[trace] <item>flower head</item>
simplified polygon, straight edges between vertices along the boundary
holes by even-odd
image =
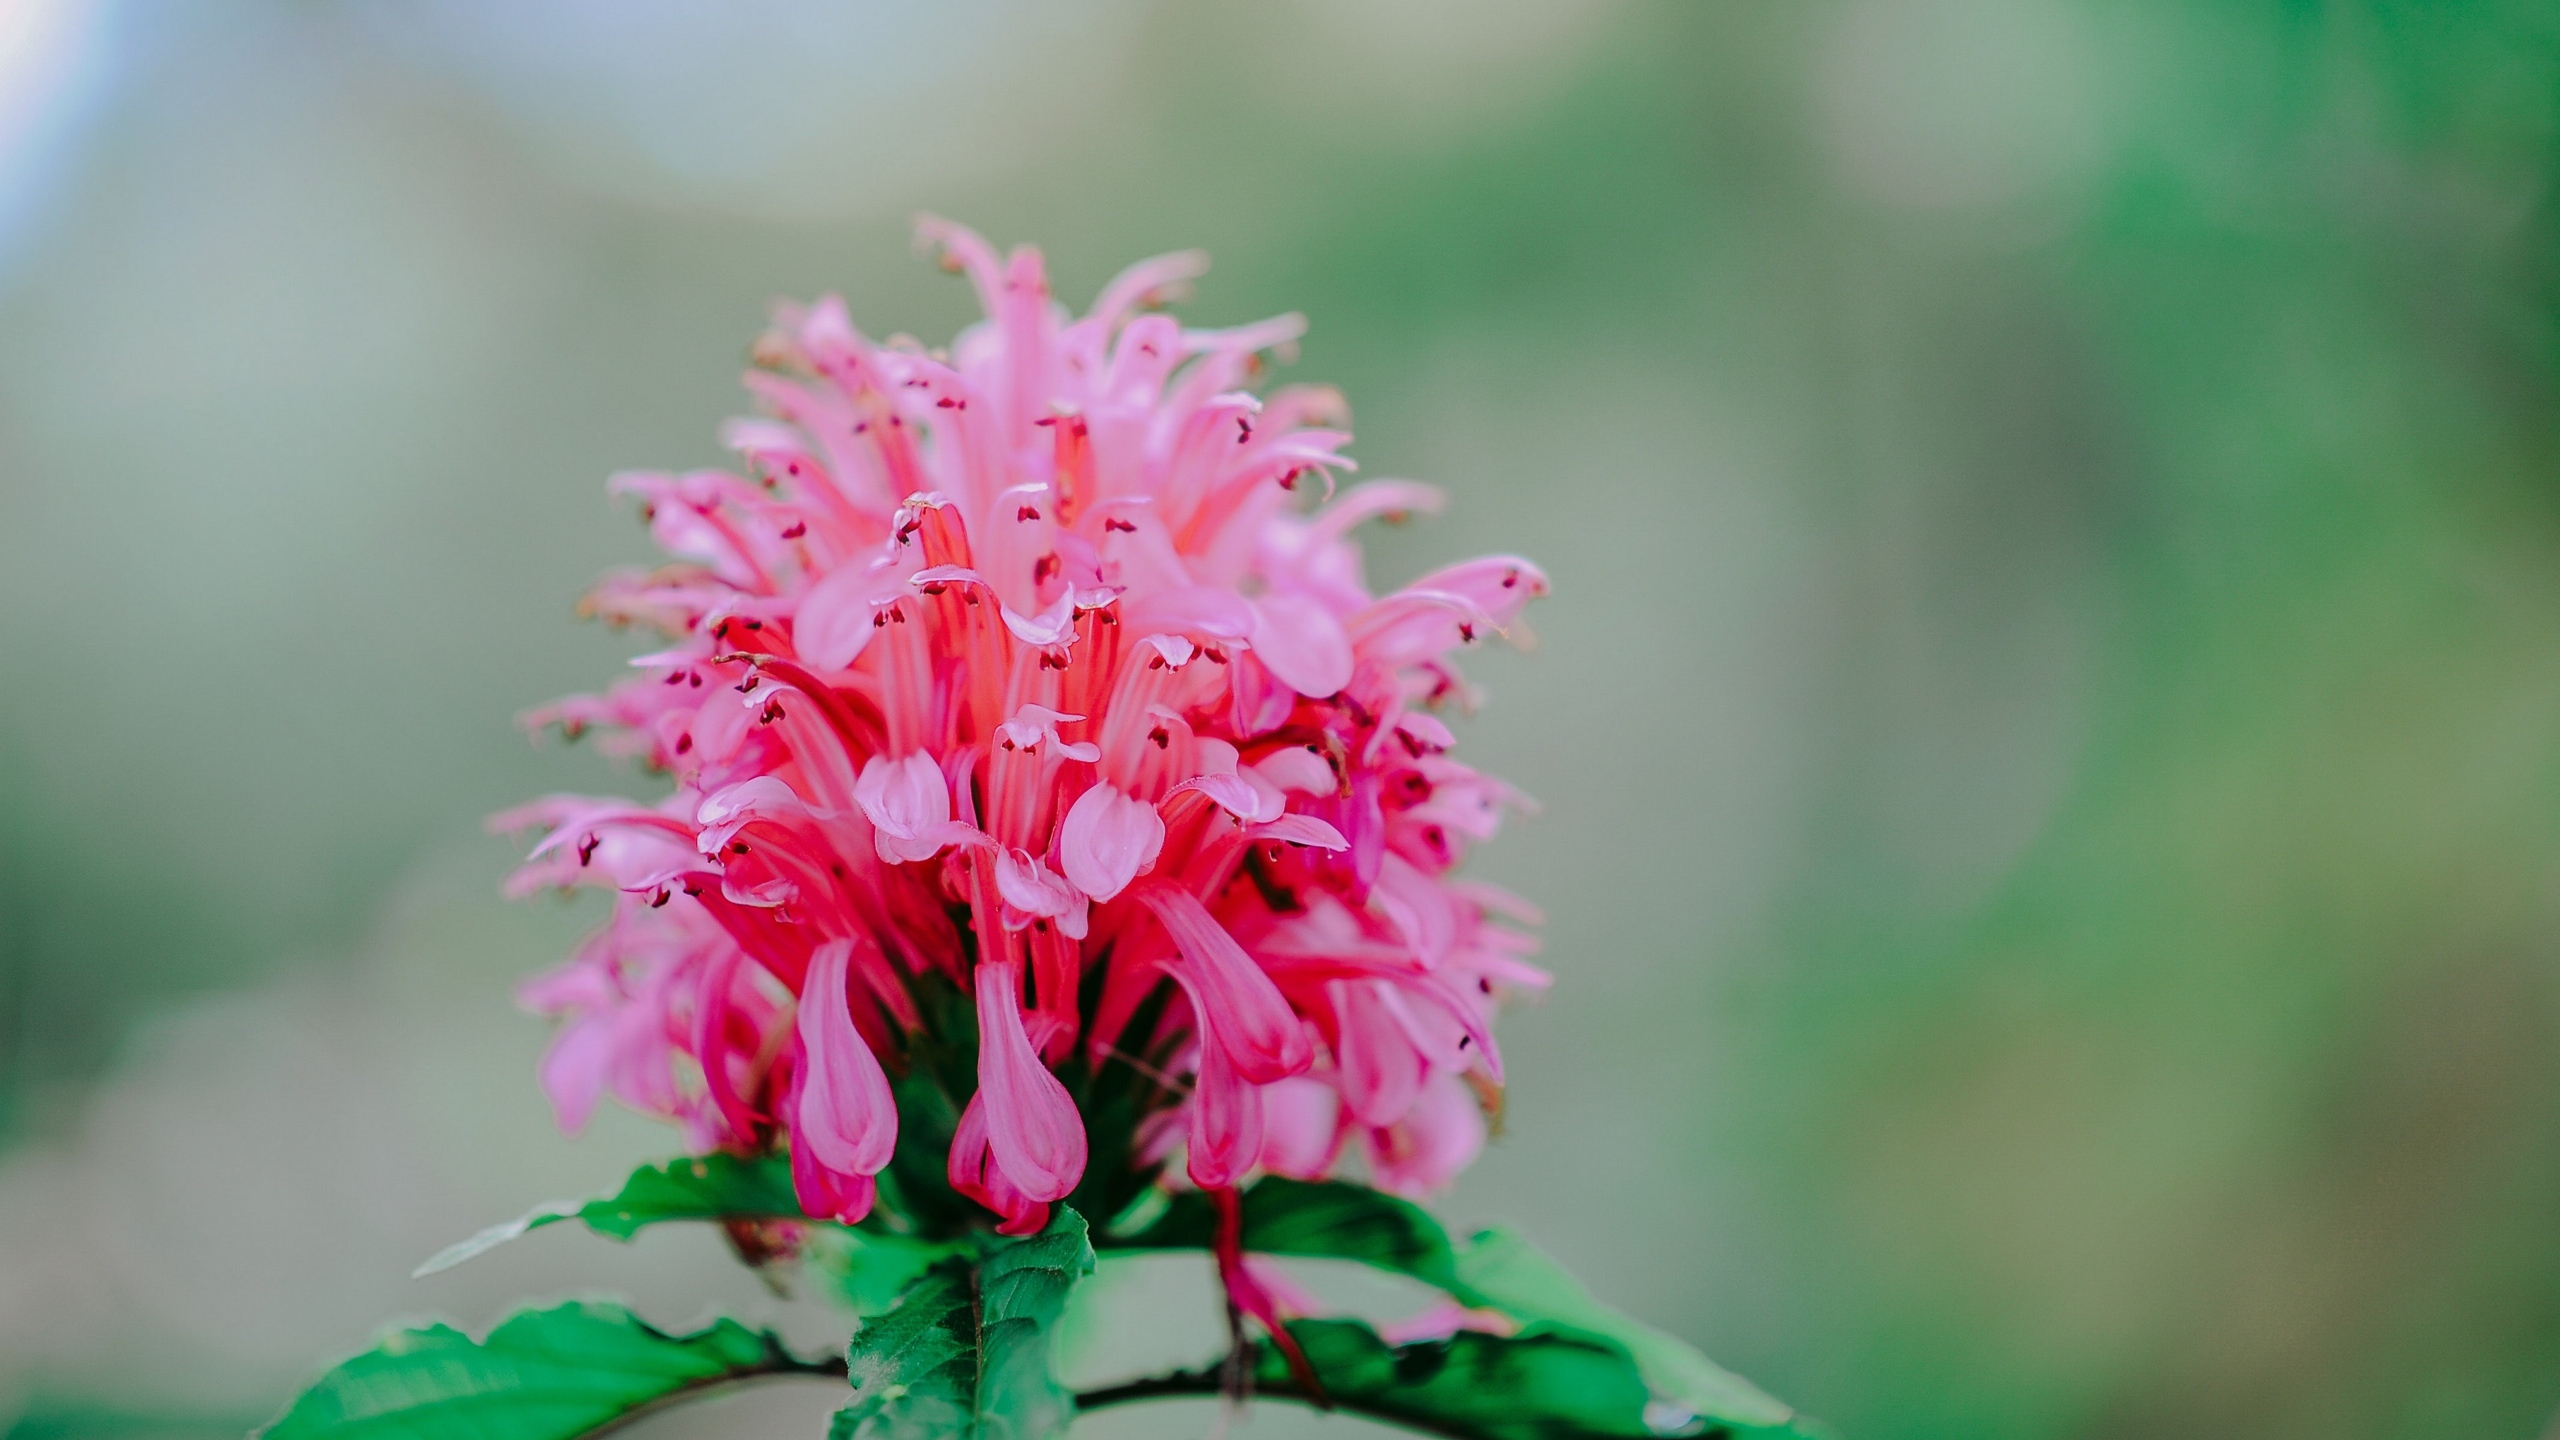
[[[1052,303],[1037,250],[1000,255],[970,231],[929,219],[921,233],[974,282],[987,314],[945,353],[863,337],[836,298],[780,311],[745,380],[764,413],[726,428],[741,470],[619,476],[676,564],[603,580],[592,610],[668,637],[616,688],[536,712],[673,778],[658,803],[554,796],[497,821],[546,831],[515,884],[606,887],[614,913],[566,966],[527,985],[525,1002],[564,1021],[541,1073],[564,1126],[576,1129],[601,1095],[682,1124],[698,1149],[787,1149],[810,1213],[859,1219],[896,1155],[925,1144],[952,1188],[1022,1234],[1103,1165],[1134,1185],[1179,1149],[1190,1182],[1223,1189],[1256,1169],[1313,1178],[1358,1155],[1381,1187],[1414,1193],[1444,1184],[1478,1150],[1500,1066],[1489,1023],[1503,994],[1540,985],[1526,905],[1451,872],[1517,797],[1449,756],[1454,739],[1434,711],[1469,694],[1451,652],[1509,631],[1546,580],[1527,560],[1492,556],[1373,597],[1351,532],[1369,519],[1438,507],[1437,491],[1402,480],[1351,486],[1339,398],[1314,387],[1252,393],[1260,356],[1300,333],[1297,316],[1226,331],[1187,330],[1150,308],[1205,266],[1191,253],[1136,265],[1078,319]]]

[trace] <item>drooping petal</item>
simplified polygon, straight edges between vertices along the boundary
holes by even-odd
[[[807,1145],[795,1144],[791,1152],[791,1170],[796,1196],[805,1214],[846,1224],[856,1224],[867,1216],[876,1200],[876,1183],[870,1175],[848,1175],[832,1170],[816,1159]]]
[[[976,973],[976,994],[980,1033],[978,1072],[981,1096],[985,1099],[988,1143],[996,1164],[1027,1197],[1040,1201],[1059,1200],[1072,1191],[1086,1168],[1087,1144],[1082,1118],[1061,1082],[1042,1065],[1029,1040],[1020,1008],[1020,962],[981,960]]]
[[[1274,983],[1189,891],[1152,879],[1133,892],[1159,918],[1184,960],[1174,974],[1190,995],[1205,1032],[1202,1051],[1223,1050],[1240,1078],[1259,1085],[1304,1071],[1312,1061],[1312,1046],[1304,1027]]]
[[[991,1161],[984,1091],[972,1096],[963,1112],[947,1158],[947,1178],[955,1190],[1001,1217],[996,1233],[1012,1236],[1035,1234],[1047,1224],[1051,1205],[1028,1197]]]
[[[1229,1061],[1225,1048],[1203,1039],[1194,1093],[1191,1100],[1187,1173],[1194,1184],[1213,1190],[1236,1184],[1259,1159],[1263,1146],[1263,1106],[1260,1088],[1241,1079]]]
[[[848,971],[853,942],[837,939],[818,946],[812,954],[797,1019],[803,1070],[794,1135],[826,1168],[851,1175],[872,1176],[886,1166],[895,1149],[898,1113],[884,1070],[855,1027],[848,1006]]]

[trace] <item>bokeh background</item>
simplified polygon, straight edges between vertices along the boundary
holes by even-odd
[[[511,728],[516,709],[609,678],[630,646],[569,613],[594,572],[647,551],[607,472],[704,462],[767,303],[841,289],[868,330],[943,337],[968,316],[967,289],[909,255],[919,208],[1045,245],[1067,298],[1145,253],[1206,245],[1218,263],[1187,315],[1214,324],[1303,308],[1314,325],[1292,374],[1348,390],[1366,470],[1446,483],[1454,508],[1375,542],[1386,579],[1485,548],[1536,554],[1555,577],[1535,653],[1479,661],[1494,700],[1464,745],[1545,802],[1480,867],[1545,903],[1556,991],[1509,1023],[1510,1129],[1443,1208],[1524,1225],[1596,1285],[1859,1439],[2536,1437],[2560,1403],[2560,17],[2548,3],[1860,0],[1267,0],[1267,4],[565,0],[0,0],[0,1152],[0,1410],[17,1438],[234,1435],[393,1314],[489,1322],[516,1296],[617,1289],[672,1324],[711,1301],[779,1313],[698,1230],[619,1247],[557,1230],[425,1283],[417,1259],[536,1200],[600,1188],[667,1139],[624,1116],[573,1144],[553,1134],[529,1073],[544,1036],[507,995],[593,918],[575,905],[502,905],[484,813],[537,791],[645,784]],[[706,1433],[814,1434],[824,1397],[729,1409]],[[1202,1433],[1206,1411],[1088,1421],[1079,1436]],[[1263,1407],[1262,1434],[1348,1434]]]

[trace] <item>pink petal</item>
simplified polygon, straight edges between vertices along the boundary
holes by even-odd
[[[1240,1079],[1259,1085],[1304,1071],[1312,1061],[1312,1045],[1302,1024],[1274,983],[1191,893],[1161,880],[1149,880],[1133,893],[1154,912],[1176,945],[1184,962],[1172,972],[1191,998],[1203,1026],[1203,1052],[1222,1049]]]
[[[951,821],[951,793],[946,778],[929,753],[920,750],[898,759],[874,755],[865,765],[854,786],[855,800],[876,829],[875,844],[882,858],[893,863],[928,858],[949,841],[943,827]]]
[[[1197,790],[1242,821],[1255,819],[1262,807],[1261,795],[1248,781],[1233,773],[1210,773],[1196,776],[1173,787],[1173,791]]]
[[[976,974],[977,1009],[980,1026],[979,1084],[986,1106],[988,1144],[997,1166],[1029,1199],[1055,1201],[1070,1193],[1086,1168],[1087,1146],[1082,1120],[1064,1086],[1040,1062],[1028,1038],[1019,1005],[1020,963],[981,961]]]
[[[1313,597],[1277,591],[1253,602],[1254,620],[1251,641],[1254,652],[1275,677],[1302,695],[1320,699],[1338,693],[1351,679],[1354,662],[1353,648],[1340,622]]]
[[[803,1069],[794,1134],[796,1142],[830,1170],[869,1177],[885,1167],[895,1150],[897,1115],[891,1090],[879,1061],[857,1032],[849,1012],[847,981],[852,942],[835,939],[815,948],[803,987],[797,1023]]]
[[[859,556],[836,567],[808,590],[801,600],[793,623],[793,645],[801,658],[820,671],[842,670],[852,665],[875,636],[878,607],[904,591],[904,579],[869,556]]]
[[[1000,1167],[991,1165],[983,1090],[970,1098],[959,1123],[947,1160],[947,1177],[955,1190],[1004,1218],[996,1228],[999,1234],[1018,1236],[1036,1233],[1046,1225],[1051,1207],[1045,1202],[1032,1200],[1010,1181]]]
[[[1252,632],[1255,622],[1251,605],[1231,590],[1207,586],[1190,586],[1156,591],[1130,603],[1125,620],[1128,634],[1138,637],[1166,634],[1210,636],[1221,639],[1244,639]]]
[[[1205,1040],[1200,1049],[1200,1063],[1191,1104],[1187,1172],[1194,1183],[1207,1190],[1233,1186],[1259,1158],[1263,1144],[1263,1102],[1258,1088],[1238,1077],[1223,1048]]]
[[[1349,842],[1331,824],[1311,816],[1292,814],[1284,814],[1275,819],[1249,827],[1246,833],[1251,839],[1281,841],[1336,851],[1348,850]]]
[[[553,1104],[557,1126],[563,1133],[574,1136],[583,1130],[604,1087],[606,1073],[611,1064],[614,1028],[606,1015],[590,1015],[571,1021],[562,1027],[543,1056],[538,1069],[539,1083]]]
[[[1336,1014],[1335,1062],[1340,1069],[1344,1100],[1360,1122],[1373,1126],[1389,1125],[1410,1110],[1426,1076],[1426,1067],[1380,980],[1329,981],[1326,989]]]
[[[1365,1147],[1373,1183],[1381,1190],[1410,1198],[1420,1197],[1445,1185],[1477,1155],[1485,1138],[1484,1119],[1474,1097],[1456,1076],[1441,1075],[1425,1086],[1413,1109],[1395,1125],[1365,1131]]]
[[[1334,796],[1339,788],[1339,780],[1331,765],[1318,753],[1304,746],[1291,746],[1274,751],[1253,766],[1263,777],[1283,789],[1312,796]]]
[[[857,1223],[868,1215],[876,1198],[876,1184],[870,1175],[847,1175],[834,1172],[815,1159],[806,1145],[794,1145],[790,1158],[795,1192],[804,1214],[848,1224]]]
[[[1087,903],[1084,895],[1025,851],[1018,848],[1000,852],[996,860],[996,881],[999,894],[1006,903],[1026,915],[1060,917],[1081,911]]]
[[[1088,788],[1071,807],[1059,830],[1058,856],[1067,878],[1096,902],[1111,900],[1156,859],[1165,838],[1164,824],[1155,807],[1135,799],[1104,783]]]
[[[1341,1097],[1325,1080],[1310,1075],[1285,1078],[1262,1088],[1264,1132],[1257,1166],[1270,1173],[1306,1180],[1322,1179],[1331,1169],[1339,1153],[1344,1135]]]

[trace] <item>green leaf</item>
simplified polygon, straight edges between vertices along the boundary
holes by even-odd
[[[1465,1331],[1448,1339],[1391,1348],[1366,1325],[1356,1321],[1310,1319],[1289,1325],[1336,1406],[1470,1440],[1565,1440],[1569,1437],[1651,1437],[1658,1433],[1645,1424],[1649,1390],[1624,1353],[1607,1345],[1555,1335],[1504,1337]],[[1280,1393],[1290,1389],[1289,1370],[1273,1346],[1263,1345],[1256,1357],[1256,1385]]]
[[[846,1359],[856,1399],[837,1414],[830,1428],[831,1440],[924,1440],[967,1433],[974,1412],[979,1366],[976,1301],[967,1261],[955,1258],[930,1268],[888,1312],[865,1322],[852,1339]]]
[[[1344,1181],[1304,1182],[1274,1177],[1261,1181],[1243,1193],[1244,1248],[1258,1253],[1352,1260],[1422,1280],[1470,1306],[1495,1309],[1528,1326],[1617,1346],[1633,1358],[1650,1389],[1665,1402],[1703,1418],[1744,1427],[1785,1426],[1794,1412],[1683,1342],[1597,1302],[1567,1271],[1512,1231],[1491,1229],[1458,1246],[1436,1218],[1410,1202]],[[1129,1249],[1206,1248],[1214,1235],[1215,1212],[1205,1197],[1193,1191],[1174,1197],[1161,1213],[1132,1234],[1105,1237],[1106,1245]]]
[[[1597,1301],[1574,1276],[1515,1232],[1499,1228],[1479,1233],[1458,1255],[1455,1295],[1465,1303],[1498,1309],[1522,1321],[1539,1323],[1560,1333],[1595,1336],[1625,1348],[1657,1395],[1699,1417],[1751,1427],[1781,1427],[1793,1421],[1792,1410],[1682,1341]]]
[[[1354,1260],[1417,1278],[1446,1291],[1457,1281],[1451,1240],[1441,1223],[1416,1204],[1341,1180],[1309,1182],[1270,1176],[1245,1191],[1242,1196],[1244,1247],[1256,1253]],[[1214,1238],[1216,1214],[1206,1195],[1187,1190],[1171,1198],[1160,1214],[1132,1235],[1104,1235],[1104,1246],[1116,1249],[1207,1249]]]
[[[1094,1257],[1083,1218],[1063,1205],[1041,1234],[992,1249],[972,1268],[964,1256],[932,1265],[891,1310],[864,1324],[852,1340],[847,1359],[857,1398],[834,1419],[830,1440],[1044,1440],[1063,1431],[1075,1416],[1074,1396],[1057,1383],[1050,1367],[1056,1324],[1075,1285],[1093,1270]]]
[[[791,1355],[774,1336],[725,1319],[691,1335],[672,1335],[656,1330],[621,1307],[595,1301],[512,1315],[478,1343],[449,1325],[393,1332],[375,1348],[336,1367],[300,1395],[282,1417],[260,1433],[260,1440],[571,1440],[691,1393],[764,1375],[841,1373],[833,1363],[803,1361]]]
[[[731,1217],[800,1218],[801,1214],[785,1157],[742,1158],[721,1152],[703,1156],[681,1158],[635,1170],[615,1194],[582,1201],[554,1202],[517,1219],[485,1230],[431,1257],[413,1273],[418,1278],[450,1268],[531,1231],[568,1220],[579,1220],[596,1233],[626,1241],[644,1226],[670,1220],[705,1220]]]
[[[956,1257],[974,1256],[982,1248],[974,1239],[930,1240],[869,1228],[812,1223],[801,1253],[808,1272],[816,1277],[832,1298],[860,1317],[879,1316],[897,1303],[925,1272],[937,1264]]]

